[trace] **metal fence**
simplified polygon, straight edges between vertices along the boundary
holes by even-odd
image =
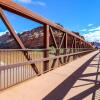
[[[37,50],[29,49],[10,49],[6,50],[2,49],[0,51],[0,90],[2,90],[12,86],[16,84],[24,81],[31,78],[49,71],[56,68],[73,60],[76,58],[81,56],[94,50],[90,49],[80,48],[74,49],[76,48],[71,48],[65,49],[63,48],[59,50],[59,55],[57,55],[57,50],[59,49],[52,49],[48,50],[49,54],[49,57],[45,58],[44,58],[43,54],[44,56],[45,49],[40,49],[42,50],[36,49]],[[37,68],[39,73],[35,73],[34,68],[31,66],[33,63],[36,68]],[[45,71],[44,69],[45,63],[47,63],[48,67]],[[25,55],[26,51],[27,53],[27,58]],[[27,59],[28,55],[30,58],[31,59]]]

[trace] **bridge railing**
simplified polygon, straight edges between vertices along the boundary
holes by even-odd
[[[47,51],[47,49],[0,49],[0,66],[5,65],[9,65],[18,63],[22,63],[26,61],[27,61],[26,56],[25,58],[24,52],[27,52],[27,55],[30,56],[31,60],[34,60],[44,58],[43,54],[44,54],[45,51]],[[59,55],[63,55],[68,54],[79,52],[90,50],[91,50],[93,49],[85,48],[70,48],[64,49],[66,48],[57,49],[53,48],[55,49],[48,49],[49,53],[49,57],[52,56],[57,56],[57,50],[59,50]]]
[[[67,63],[75,59],[76,58],[81,56],[92,51],[93,51],[93,49],[81,48],[71,48],[65,49],[63,48],[59,50],[59,56],[57,53],[58,49],[50,49],[49,52],[49,57],[45,58],[44,57],[43,55],[44,53],[47,49],[17,49],[10,49],[6,50],[2,49],[0,51],[0,90],[2,90],[6,88],[10,87],[16,84],[24,81],[31,78],[49,71]],[[46,65],[48,65],[45,71],[45,68],[44,70],[45,63],[47,63]],[[38,70],[38,73],[35,73],[34,68]],[[26,58],[25,54],[27,52],[27,56]],[[28,61],[27,58],[28,57],[30,57],[30,58]],[[33,65],[35,66],[30,66]]]

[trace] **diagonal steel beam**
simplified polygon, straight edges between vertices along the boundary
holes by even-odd
[[[63,33],[63,38],[62,36],[61,42],[59,47],[60,49],[64,41],[65,35],[67,33]]]
[[[20,39],[15,32],[12,26],[11,25],[3,12],[3,11],[0,7],[0,14],[1,18],[8,29],[13,37],[20,47],[20,48],[25,49],[25,47],[21,40]]]
[[[0,8],[0,16],[2,20],[10,32],[13,37],[20,47],[22,49],[26,49],[24,45],[14,30],[7,18],[3,12],[2,8]],[[31,64],[32,68],[35,70],[36,74],[39,74],[38,70],[35,64]],[[29,57],[28,52],[24,51],[26,52],[23,52],[27,60],[31,60],[30,55]]]
[[[59,48],[56,41],[54,36],[53,33],[54,33],[51,27],[50,28],[50,32],[53,40],[56,47],[57,48]]]

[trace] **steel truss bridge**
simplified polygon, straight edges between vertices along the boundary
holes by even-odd
[[[91,52],[95,50],[93,46],[89,43],[84,40],[84,39],[70,31],[67,30],[62,27],[35,13],[12,1],[10,0],[0,0],[0,17],[5,25],[8,29],[10,33],[13,37],[15,41],[16,41],[20,48],[18,49],[0,49],[0,90],[3,90],[14,85],[24,81],[26,80],[42,74],[52,70],[56,68],[66,64],[71,61],[75,59]],[[24,44],[15,31],[13,27],[9,21],[7,17],[4,13],[4,9],[5,10],[18,15],[25,18],[39,23],[43,25],[44,38],[43,43],[43,49],[27,49]],[[54,34],[56,33],[52,30],[57,30],[55,31],[62,34],[62,37],[58,44],[56,40]],[[49,50],[50,44],[50,35],[52,39],[55,49],[54,51],[50,49]],[[2,61],[6,63],[3,64],[1,63]]]

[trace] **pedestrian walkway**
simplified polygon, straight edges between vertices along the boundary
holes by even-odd
[[[6,90],[0,92],[0,100],[64,100],[86,100],[99,100],[100,98],[100,77],[100,71],[99,67],[100,59],[98,51],[94,51],[94,52],[88,54],[69,63],[56,69],[49,72],[40,76],[29,80],[18,85],[12,87]]]
[[[65,100],[70,98],[72,100],[82,100],[80,99],[85,100],[100,100],[100,54],[97,55],[97,56],[93,58],[93,59],[89,64],[84,71],[76,81],[74,85],[72,87],[68,93],[64,98]]]

